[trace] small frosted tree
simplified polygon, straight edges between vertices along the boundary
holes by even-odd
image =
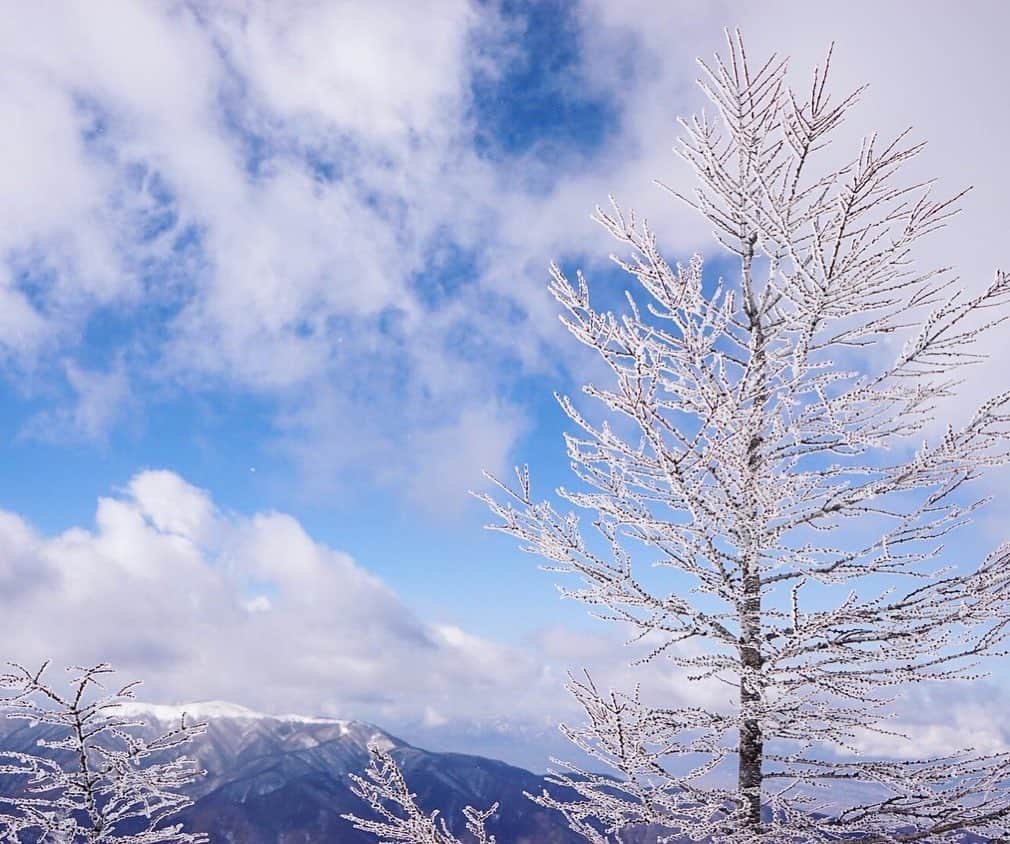
[[[548,562],[548,569],[581,578],[581,587],[564,591],[624,625],[653,647],[643,664],[665,660],[692,681],[717,679],[733,690],[723,708],[680,707],[631,693],[601,692],[590,679],[569,684],[589,722],[566,733],[578,746],[616,771],[620,781],[575,769],[554,778],[580,796],[573,800],[536,798],[566,815],[572,827],[593,842],[621,841],[622,832],[649,825],[674,839],[756,842],[955,840],[962,830],[1001,838],[1009,808],[1010,756],[953,749],[949,756],[901,761],[859,755],[866,732],[888,733],[893,701],[909,683],[976,679],[978,661],[1004,647],[1010,621],[1010,551],[1002,547],[977,566],[946,550],[943,541],[984,503],[968,487],[985,469],[1007,462],[1008,392],[983,403],[963,426],[931,431],[935,410],[955,396],[962,368],[981,359],[975,340],[1007,318],[1010,278],[1002,272],[980,293],[968,295],[948,272],[915,268],[911,249],[955,212],[956,199],[934,199],[928,183],[902,183],[901,169],[923,146],[868,137],[849,164],[821,169],[822,151],[859,96],[831,100],[826,85],[830,52],[805,95],[788,88],[784,60],[751,64],[738,32],[699,80],[715,111],[684,122],[679,151],[700,184],[685,201],[711,222],[717,240],[739,263],[733,279],[709,280],[697,255],[685,266],[668,264],[648,224],[614,206],[594,216],[631,254],[614,260],[633,282],[623,314],[597,310],[581,273],[574,284],[554,265],[551,286],[569,331],[603,361],[609,382],[583,387],[604,417],[599,422],[565,396],[559,402],[578,432],[565,438],[580,488],[557,493],[592,525],[534,499],[526,469],[502,499],[485,498],[505,531]],[[835,803],[829,788],[849,781],[873,788],[862,803]]]
[[[34,727],[43,726],[50,736],[38,739],[39,753],[7,753],[0,756],[0,774],[9,785],[19,785],[18,793],[0,793],[0,828],[7,842],[29,841],[44,844],[98,844],[105,841],[120,844],[199,844],[208,840],[204,834],[183,832],[180,824],[170,822],[171,817],[193,802],[179,791],[202,774],[196,762],[178,754],[181,746],[203,732],[206,725],[186,723],[185,715],[177,728],[148,741],[140,735],[145,722],[120,715],[122,704],[134,699],[135,682],[107,694],[101,681],[114,672],[108,664],[70,669],[69,691],[62,691],[46,679],[47,662],[36,672],[16,664],[0,681],[9,694],[0,703],[0,712],[8,718],[27,721]]]
[[[369,744],[370,762],[364,777],[352,774],[352,792],[366,802],[372,809],[375,817],[370,819],[348,814],[341,816],[353,824],[358,830],[376,835],[381,844],[463,844],[450,831],[446,823],[437,810],[427,814],[418,807],[415,794],[411,792],[402,774],[388,750],[376,744]],[[485,822],[497,812],[497,803],[482,812],[468,806],[463,810],[467,830],[477,844],[495,844],[495,837],[486,833]]]

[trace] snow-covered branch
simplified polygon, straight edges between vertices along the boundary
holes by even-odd
[[[381,844],[461,844],[460,839],[452,834],[444,819],[437,810],[427,814],[418,807],[415,794],[410,791],[402,773],[386,748],[376,744],[369,744],[371,759],[365,776],[351,775],[353,793],[368,803],[377,817],[370,819],[351,814],[342,815],[359,830],[376,835]],[[498,808],[497,803],[482,812],[467,805],[463,810],[467,829],[477,844],[495,844],[495,838],[484,830],[486,821],[494,816]]]
[[[683,265],[667,260],[650,225],[614,202],[594,216],[628,253],[614,259],[632,281],[623,313],[598,310],[582,273],[573,281],[553,265],[551,288],[570,334],[598,356],[608,377],[582,389],[587,401],[558,396],[574,430],[565,440],[578,487],[557,491],[571,514],[533,496],[528,469],[484,499],[499,521],[492,527],[515,537],[552,570],[576,578],[565,592],[654,645],[644,662],[664,659],[691,680],[720,679],[735,695],[731,706],[720,712],[647,705],[637,694],[600,693],[591,681],[570,686],[586,713],[587,727],[568,731],[579,747],[617,770],[621,781],[580,771],[557,777],[581,796],[575,803],[542,796],[591,841],[619,840],[620,829],[650,824],[699,841],[710,836],[720,841],[943,840],[961,829],[989,835],[1010,813],[1010,756],[958,752],[945,759],[904,762],[843,759],[867,730],[889,733],[894,701],[910,683],[978,679],[985,658],[1004,653],[1010,633],[1010,545],[997,548],[979,564],[947,544],[987,501],[970,489],[981,474],[1010,460],[1010,391],[996,393],[959,424],[934,433],[932,421],[957,393],[963,369],[985,358],[977,342],[1010,317],[1010,275],[1002,271],[971,295],[946,268],[918,268],[914,248],[956,213],[959,196],[937,198],[930,182],[904,180],[905,166],[924,149],[905,132],[888,141],[871,134],[842,166],[822,165],[824,148],[858,101],[860,90],[836,100],[828,91],[831,52],[805,92],[791,90],[784,60],[749,61],[740,33],[733,33],[727,55],[702,64],[701,86],[715,110],[684,121],[679,151],[698,179],[693,195],[677,195],[710,221],[716,241],[737,257],[739,272],[732,278],[708,278],[701,255]],[[857,780],[879,794],[861,806],[833,806],[824,784]],[[716,775],[735,764],[735,788]],[[668,585],[647,568],[668,570]]]
[[[31,838],[3,838],[7,841],[82,842],[122,842],[126,844],[196,844],[209,840],[201,833],[188,833],[170,819],[192,802],[179,791],[203,773],[195,761],[177,754],[181,746],[204,731],[205,725],[188,723],[184,718],[178,727],[149,741],[140,734],[145,722],[119,715],[121,705],[133,699],[136,682],[107,693],[104,683],[114,672],[108,664],[71,668],[66,690],[47,680],[47,662],[38,671],[14,664],[0,682],[8,695],[0,701],[0,711],[7,718],[27,721],[43,733],[37,754],[6,754],[0,762],[0,772],[21,785],[22,793],[0,797],[0,804],[12,807],[8,826]]]

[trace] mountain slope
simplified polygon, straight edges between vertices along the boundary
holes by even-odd
[[[214,702],[185,706],[189,720],[207,721],[207,732],[188,747],[188,754],[198,759],[207,772],[189,791],[195,802],[181,817],[190,831],[207,831],[220,844],[325,844],[374,844],[375,838],[358,832],[339,816],[350,811],[367,817],[368,806],[351,793],[348,774],[364,772],[369,760],[367,745],[372,740],[391,750],[423,809],[442,811],[456,832],[464,828],[460,809],[469,804],[483,808],[498,800],[500,808],[491,828],[501,844],[574,844],[582,839],[570,832],[561,816],[541,808],[523,796],[523,791],[538,793],[545,784],[542,777],[495,760],[453,753],[434,753],[413,747],[376,727],[360,722],[290,716],[267,716],[233,705]],[[0,748],[33,752],[38,738],[54,737],[43,729],[18,722],[0,722]],[[128,713],[148,722],[151,733],[177,725],[183,708],[131,704]]]
[[[368,817],[369,807],[350,791],[349,773],[363,773],[369,762],[368,742],[376,742],[392,753],[423,810],[443,812],[454,832],[465,840],[462,808],[468,804],[482,809],[498,801],[500,809],[487,826],[501,844],[574,844],[585,840],[569,831],[563,818],[526,798],[523,792],[538,793],[547,785],[543,777],[500,761],[472,755],[430,752],[413,746],[369,723],[332,719],[265,715],[231,704],[212,702],[185,706],[188,720],[207,722],[207,732],[191,744],[187,750],[208,772],[188,789],[195,804],[179,817],[190,831],[207,831],[216,844],[376,844],[374,837],[359,832],[340,816],[349,812]],[[58,737],[51,728],[0,719],[0,749],[36,753],[38,739]],[[177,726],[184,708],[131,704],[123,713],[146,722],[151,736]],[[655,844],[658,830],[640,829],[624,833],[628,844]]]

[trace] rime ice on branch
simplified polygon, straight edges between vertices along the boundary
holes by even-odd
[[[426,815],[416,804],[415,794],[411,793],[403,776],[389,752],[377,744],[369,744],[371,759],[365,778],[351,774],[353,793],[368,803],[378,819],[365,819],[352,814],[341,816],[352,823],[358,830],[376,835],[382,844],[461,844],[460,840],[451,833],[445,821],[436,811]],[[485,822],[497,812],[498,803],[483,812],[468,806],[463,809],[467,830],[476,844],[495,844],[495,838],[485,832]]]
[[[150,741],[136,735],[145,722],[119,716],[120,705],[134,698],[134,682],[109,695],[101,682],[114,671],[106,664],[85,668],[73,667],[67,693],[44,678],[48,663],[36,672],[14,664],[12,673],[0,677],[0,685],[9,695],[0,701],[0,713],[9,718],[25,720],[59,737],[39,739],[40,754],[0,753],[0,776],[25,786],[22,794],[0,794],[0,830],[3,842],[39,841],[63,844],[118,842],[125,844],[199,844],[208,840],[203,833],[187,833],[169,819],[192,802],[178,791],[202,774],[195,761],[176,755],[181,745],[203,732],[206,725],[181,722],[178,728]]]
[[[658,644],[644,662],[665,659],[693,681],[718,678],[732,690],[731,708],[719,712],[646,703],[635,694],[601,693],[591,680],[569,684],[588,716],[587,726],[566,731],[577,745],[621,774],[622,783],[576,770],[555,778],[581,795],[575,802],[537,798],[567,815],[572,827],[593,842],[617,841],[622,829],[652,823],[676,836],[731,842],[950,840],[957,829],[1002,836],[1010,802],[1010,755],[958,751],[946,757],[899,762],[858,756],[857,744],[866,730],[886,733],[892,702],[906,684],[976,678],[979,659],[1005,648],[1010,618],[1010,550],[1002,546],[979,564],[943,544],[983,503],[968,488],[987,468],[1007,463],[1010,393],[983,402],[965,425],[934,435],[926,430],[940,404],[956,395],[961,368],[981,360],[975,341],[1010,315],[1010,276],[1001,272],[978,294],[969,296],[946,270],[919,270],[912,262],[913,246],[953,215],[957,198],[934,199],[929,183],[905,184],[901,168],[923,148],[905,139],[866,138],[854,159],[839,169],[820,169],[821,152],[860,94],[833,101],[827,92],[828,58],[805,93],[787,87],[785,61],[750,64],[738,32],[729,38],[728,58],[705,64],[700,84],[715,110],[684,122],[679,151],[700,182],[686,202],[711,221],[717,241],[739,261],[734,277],[710,284],[697,255],[685,266],[668,265],[648,224],[614,205],[596,218],[631,254],[615,261],[633,280],[624,314],[597,311],[581,273],[574,284],[554,265],[551,288],[570,332],[608,366],[609,384],[583,388],[612,421],[596,424],[566,396],[560,403],[579,433],[566,437],[569,457],[581,484],[558,495],[590,520],[592,538],[578,518],[533,499],[526,469],[502,501],[486,498],[502,530],[548,561],[548,569],[581,578],[581,587],[565,591]],[[825,789],[842,780],[874,785],[877,794],[865,805],[839,807]],[[673,570],[668,591],[646,586],[638,568],[647,563]],[[717,786],[709,774],[730,765],[734,786]],[[689,773],[669,773],[675,759],[692,763]]]

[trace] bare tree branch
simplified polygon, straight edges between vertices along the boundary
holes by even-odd
[[[649,824],[697,841],[750,842],[951,840],[962,831],[997,837],[1010,811],[1010,755],[963,751],[935,760],[844,759],[868,730],[888,734],[895,698],[911,683],[977,679],[983,658],[1003,653],[1010,628],[1010,545],[976,565],[943,544],[986,502],[969,491],[973,480],[1010,458],[1010,392],[984,402],[964,424],[924,438],[940,403],[956,395],[962,369],[983,359],[975,341],[1010,317],[1010,274],[999,272],[983,291],[969,296],[947,269],[921,270],[913,262],[914,247],[956,213],[959,196],[935,198],[931,183],[902,181],[903,168],[924,149],[905,132],[888,141],[870,134],[846,165],[822,168],[822,151],[857,101],[860,90],[836,100],[827,92],[831,50],[805,96],[789,88],[784,60],[751,63],[739,32],[728,35],[728,54],[702,66],[701,86],[715,110],[681,122],[680,155],[694,171],[699,187],[683,200],[709,219],[716,241],[736,256],[740,274],[733,280],[706,278],[700,255],[684,266],[667,261],[650,226],[613,202],[594,217],[631,254],[613,259],[635,281],[625,313],[596,310],[581,272],[573,282],[555,264],[550,287],[569,332],[604,362],[609,381],[583,387],[594,413],[565,395],[558,400],[576,430],[565,439],[579,488],[558,490],[572,514],[533,498],[528,469],[517,470],[517,484],[484,499],[499,521],[491,527],[516,537],[552,571],[574,576],[579,585],[563,591],[656,645],[643,662],[666,661],[691,681],[718,678],[736,693],[726,712],[648,706],[639,696],[600,691],[590,679],[569,685],[587,715],[585,727],[566,730],[578,747],[618,771],[620,781],[576,769],[554,777],[581,797],[574,801],[539,796],[590,841],[619,841],[622,830]],[[838,807],[824,785],[843,780],[865,784],[881,796],[861,805]],[[642,571],[650,564],[670,571],[668,590]],[[736,765],[736,787],[714,785],[726,765]]]
[[[64,844],[118,842],[125,844],[198,844],[209,840],[203,833],[187,833],[170,819],[192,802],[179,791],[203,773],[194,760],[175,755],[181,746],[204,731],[206,725],[186,723],[185,715],[177,728],[149,741],[137,733],[145,722],[119,715],[121,704],[134,699],[135,682],[108,693],[103,682],[115,672],[108,664],[70,668],[68,691],[62,691],[45,677],[49,662],[34,671],[13,663],[9,673],[0,677],[0,688],[6,689],[9,696],[0,700],[0,711],[7,717],[49,727],[59,738],[40,738],[38,755],[8,753],[0,757],[0,773],[22,781],[23,794],[0,797],[0,807],[10,806],[10,814],[0,815],[0,830],[5,830],[4,842],[34,841]]]

